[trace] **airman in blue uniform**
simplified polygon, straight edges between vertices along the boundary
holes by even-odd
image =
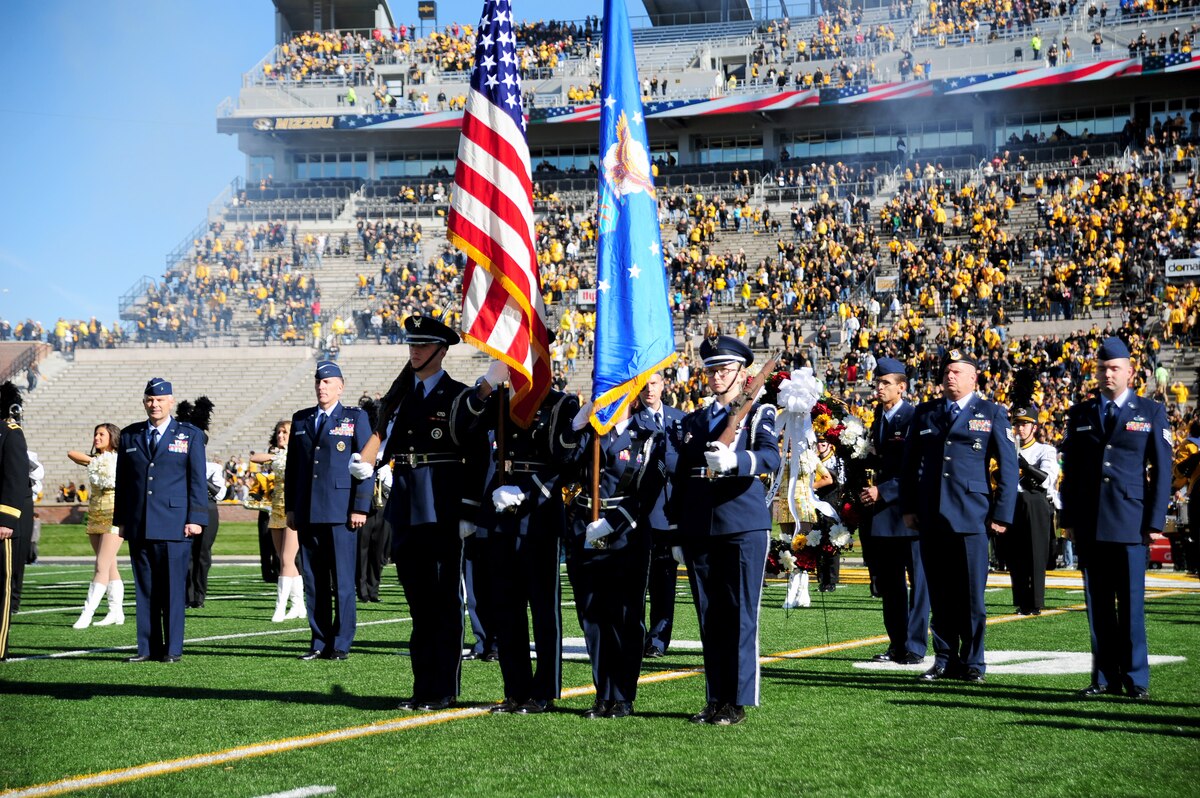
[[[365,524],[372,497],[372,480],[354,479],[348,471],[353,455],[366,445],[372,430],[367,415],[360,407],[348,407],[339,402],[345,385],[340,366],[329,361],[321,361],[315,371],[316,406],[297,411],[292,418],[285,472],[285,506],[288,526],[298,531],[306,602],[311,631],[311,648],[299,657],[304,660],[320,658],[346,660],[356,631],[356,598],[357,532]]]
[[[492,587],[488,595],[495,619],[505,700],[491,710],[497,713],[539,714],[550,708],[561,692],[561,582],[559,573],[560,547],[567,530],[563,497],[563,473],[574,461],[578,443],[570,425],[580,408],[577,398],[551,389],[526,429],[504,417],[502,434],[499,414],[506,403],[490,387],[501,384],[507,375],[490,370],[481,387],[487,395],[487,405],[482,416],[494,439],[493,464],[478,525],[486,531],[488,569]],[[530,622],[537,667],[530,656]]]
[[[708,699],[704,708],[691,718],[691,722],[730,725],[744,721],[744,707],[759,703],[758,620],[771,520],[762,476],[774,474],[780,462],[774,406],[754,403],[730,447],[718,442],[729,416],[728,405],[740,396],[747,379],[746,369],[753,361],[752,351],[736,338],[721,336],[703,341],[700,352],[714,401],[683,418],[669,515],[679,528],[683,555],[699,617]]]
[[[875,374],[875,393],[878,403],[870,431],[872,454],[867,466],[875,472],[872,483],[863,489],[859,497],[866,511],[860,533],[864,556],[883,604],[884,625],[889,638],[889,649],[872,657],[873,661],[914,664],[924,660],[928,644],[929,595],[921,559],[919,537],[916,531],[905,525],[900,508],[900,480],[905,449],[915,411],[914,406],[904,399],[908,384],[907,372],[903,363],[892,358],[878,358]]]
[[[906,526],[919,531],[921,556],[929,591],[935,664],[919,677],[926,682],[951,677],[977,683],[985,680],[986,583],[988,571],[987,528],[1001,533],[1013,522],[1018,480],[1015,440],[1004,408],[977,395],[977,364],[965,352],[953,348],[943,361],[943,397],[921,403],[916,409],[906,443],[900,479],[900,504]],[[997,486],[993,495],[988,478],[993,475]],[[992,460],[998,464],[994,472],[989,471]]]
[[[634,423],[664,437],[664,455],[667,477],[652,506],[647,506],[639,523],[651,529],[652,547],[648,585],[649,619],[645,643],[644,656],[648,658],[662,657],[669,647],[672,634],[679,564],[671,550],[679,543],[677,532],[666,516],[665,508],[670,499],[673,478],[678,458],[677,447],[680,425],[685,415],[681,411],[662,402],[663,378],[657,372],[649,378],[639,397],[640,407],[634,417]]]
[[[1163,404],[1137,396],[1130,387],[1133,373],[1128,346],[1116,337],[1104,340],[1097,355],[1098,394],[1068,409],[1065,437],[1062,444],[1061,527],[1075,542],[1084,579],[1093,660],[1091,684],[1080,692],[1086,697],[1125,692],[1133,698],[1149,698],[1149,668],[1144,612],[1145,573],[1150,534],[1162,531],[1170,496],[1172,436]]]
[[[210,518],[205,465],[204,433],[191,424],[177,421],[170,415],[175,403],[170,382],[156,377],[147,383],[142,401],[148,419],[122,429],[117,455],[115,502],[113,523],[128,542],[134,575],[137,613],[137,654],[126,661],[139,662],[154,660],[176,663],[182,656],[187,573],[191,552],[191,538],[201,535]]]
[[[475,533],[487,457],[474,413],[465,399],[476,390],[451,378],[441,366],[449,347],[459,342],[458,334],[432,317],[412,316],[405,320],[410,359],[385,396],[376,429],[351,472],[368,476],[380,446],[392,470],[392,486],[385,512],[393,531],[392,557],[413,619],[409,649],[414,681],[412,697],[400,703],[400,709],[429,711],[448,708],[459,693],[464,632],[463,573],[463,539]]]
[[[632,715],[644,649],[646,584],[651,550],[651,530],[638,520],[661,491],[665,475],[663,435],[632,422],[626,412],[609,431],[599,436],[600,460],[598,518],[593,522],[592,454],[596,431],[587,425],[588,405],[576,415],[573,426],[583,431],[578,440],[575,475],[581,488],[569,509],[570,525],[566,558],[568,575],[574,591],[576,609],[592,665],[597,700],[583,715],[588,718],[623,718]]]

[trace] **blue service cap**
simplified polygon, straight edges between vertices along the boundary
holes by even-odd
[[[1129,359],[1131,355],[1129,348],[1120,338],[1114,337],[1109,337],[1102,342],[1097,354],[1098,360],[1105,361],[1119,359]]]
[[[335,362],[329,361],[320,361],[317,365],[314,379],[319,380],[335,377],[344,379],[341,369]]]
[[[979,364],[968,350],[955,348],[949,350],[944,357],[941,366],[941,371],[944,372],[948,366],[954,363],[963,363],[969,365],[977,370],[979,369]]]
[[[904,364],[899,360],[889,357],[882,357],[877,360],[875,375],[877,377],[898,374],[907,379],[907,370]]]
[[[459,343],[460,339],[459,335],[444,323],[429,316],[419,315],[408,316],[404,323],[406,334],[407,344],[443,344],[447,346]]]
[[[740,339],[731,336],[721,335],[705,339],[702,343],[700,349],[700,355],[705,368],[724,365],[730,363],[737,363],[746,367],[753,363],[753,353]]]
[[[160,378],[151,378],[147,384],[144,393],[145,396],[159,396],[172,395],[173,391],[172,384],[167,380]]]

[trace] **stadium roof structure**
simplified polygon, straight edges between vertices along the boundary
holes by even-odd
[[[643,0],[643,4],[654,26],[661,26],[677,24],[695,24],[750,20],[752,16],[748,0]]]
[[[292,33],[312,30],[361,29],[393,26],[393,16],[386,0],[305,0],[273,0],[277,15],[277,39],[284,42]]]

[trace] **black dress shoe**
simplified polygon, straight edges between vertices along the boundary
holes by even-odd
[[[379,596],[375,595],[366,599],[371,603],[380,603],[381,599]]]
[[[665,654],[665,650],[655,645],[651,644],[646,646],[643,657],[649,659],[653,659],[662,658]]]
[[[699,712],[689,718],[689,722],[699,724],[708,723],[721,706],[714,702],[710,702]]]
[[[166,663],[177,663],[181,661],[182,655],[164,655],[160,660],[161,662]]]
[[[744,708],[738,705],[726,704],[719,709],[709,720],[710,724],[718,726],[728,726],[740,724],[745,718]]]
[[[607,718],[622,718],[627,717],[633,714],[633,707],[632,702],[622,701],[614,701],[604,715]]]
[[[124,661],[130,663],[147,662],[152,661],[156,658],[146,655],[142,655],[138,655],[132,656],[125,659]]]
[[[397,709],[405,711],[416,711],[418,707],[418,702],[414,699],[404,699],[398,704]]]
[[[480,658],[482,655],[476,652],[471,651],[462,655],[462,661],[473,661]]]
[[[443,697],[443,698],[424,701],[417,703],[416,709],[423,711],[437,711],[444,710],[450,707],[452,700],[450,697]]]
[[[962,675],[962,679],[969,683],[984,683],[986,680],[984,672],[977,668],[972,667],[968,667]]]
[[[906,652],[892,659],[896,664],[909,665],[918,664],[924,661],[924,657],[911,652]]]
[[[348,651],[334,650],[325,657],[330,660],[343,661],[348,660]]]
[[[947,677],[947,670],[945,666],[935,664],[926,671],[921,674],[917,679],[927,682],[933,682]]]
[[[484,653],[479,656],[479,661],[491,663],[499,661],[499,652],[493,649]]]
[[[612,702],[598,698],[593,705],[583,713],[583,717],[589,719],[594,719],[604,717],[608,712]]]
[[[310,650],[298,656],[298,659],[305,661],[310,661],[318,659],[323,656],[323,652],[315,649],[310,649]]]
[[[1109,687],[1110,686],[1093,683],[1088,686],[1078,691],[1077,695],[1084,698],[1098,697],[1108,695],[1120,694],[1120,691]]]
[[[1131,685],[1126,688],[1126,692],[1129,698],[1136,700],[1146,700],[1150,699],[1150,694],[1148,688],[1134,685]]]
[[[871,657],[870,661],[875,662],[891,662],[896,661],[892,651],[887,651],[876,654]]]
[[[519,706],[515,711],[518,714],[528,715],[529,714],[541,714],[546,712],[553,707],[553,701],[542,699],[530,699]]]
[[[489,711],[494,714],[498,714],[515,713],[523,702],[520,702],[510,698],[506,698],[500,703],[490,708]]]

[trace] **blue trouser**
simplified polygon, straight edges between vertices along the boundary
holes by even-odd
[[[648,584],[649,618],[648,628],[645,644],[666,651],[671,641],[676,597],[678,564],[671,552],[671,546],[654,542],[650,559]]]
[[[985,591],[988,572],[988,537],[984,532],[960,533],[948,529],[943,521],[933,529],[921,532],[919,549],[928,585],[931,613],[930,626],[937,665],[951,669],[974,668],[982,672],[986,671],[984,642],[986,623]]]
[[[419,701],[432,701],[457,697],[460,691],[461,660],[464,636],[464,599],[462,587],[462,567],[463,545],[458,533],[457,521],[446,524],[427,524],[410,527],[405,534],[394,536],[393,557],[412,619],[412,629],[409,648],[414,680],[412,699]]]
[[[129,546],[135,586],[136,616],[138,655],[159,658],[166,656],[181,656],[184,635],[185,599],[188,566],[192,547],[190,539],[176,541],[130,540]]]
[[[1092,682],[1103,686],[1148,688],[1149,669],[1144,610],[1145,574],[1148,550],[1145,545],[1087,541],[1078,543],[1080,564],[1083,574],[1093,657]]]
[[[357,536],[344,524],[311,524],[300,527],[299,534],[301,562],[309,620],[312,636],[311,649],[319,651],[349,651],[355,635],[356,623],[356,590]]]
[[[487,541],[499,647],[500,661],[505,697],[521,702],[531,699],[556,701],[561,695],[561,582],[559,572],[559,539],[557,534],[538,531],[522,535],[502,527],[501,531],[491,532]],[[535,670],[530,651],[530,621],[537,661]]]
[[[870,538],[871,568],[882,603],[884,624],[890,641],[889,651],[900,654],[909,653],[924,657],[928,647],[929,593],[921,558],[919,538],[915,537],[872,536]]]
[[[698,614],[706,679],[707,699],[710,703],[756,706],[759,702],[758,624],[769,534],[765,529],[689,540],[682,546]]]
[[[626,533],[627,545],[616,549],[602,550],[582,549],[582,538],[575,538],[567,557],[567,570],[574,591],[577,614],[592,665],[596,696],[598,700],[631,702],[635,700],[644,649],[646,580],[648,572],[651,546],[648,530],[635,529]]]
[[[488,538],[480,538],[476,535],[464,540],[464,560],[463,579],[467,613],[474,638],[474,643],[471,650],[476,655],[498,650],[497,627],[494,596],[490,586],[489,565],[486,555]]]

